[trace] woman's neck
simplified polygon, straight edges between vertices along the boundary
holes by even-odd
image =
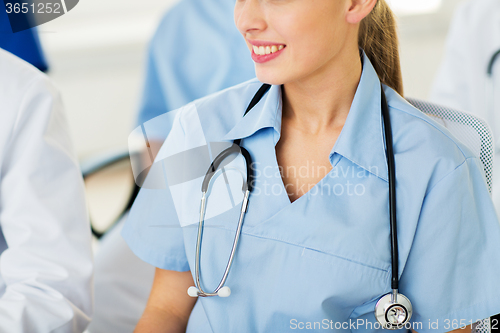
[[[361,76],[362,66],[357,48],[354,55],[345,53],[343,57],[334,61],[313,74],[304,79],[284,84],[282,88],[283,98],[283,120],[292,126],[304,132],[314,135],[341,128],[345,122],[353,100]]]

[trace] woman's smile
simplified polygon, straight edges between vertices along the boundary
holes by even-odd
[[[257,63],[263,63],[274,59],[284,52],[286,45],[282,44],[278,44],[270,42],[253,40],[252,41],[248,41],[252,46],[252,59]]]

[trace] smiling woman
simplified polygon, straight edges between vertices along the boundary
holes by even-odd
[[[297,329],[304,323],[332,323],[335,330],[376,332],[383,329],[380,322],[420,332],[442,332],[470,324],[500,311],[500,291],[495,286],[500,267],[500,228],[477,157],[445,129],[406,102],[401,96],[403,91],[394,18],[385,0],[236,0],[235,24],[247,43],[258,78],[198,100],[178,110],[170,132],[156,159],[165,167],[166,187],[160,190],[142,189],[123,230],[124,239],[139,257],[157,267],[154,284],[146,310],[135,331],[140,332],[282,332]],[[247,175],[248,186],[243,186],[244,197],[232,195],[241,183],[215,187],[198,175],[187,178],[194,165],[211,176],[221,162],[222,170],[238,170]],[[487,265],[490,269],[478,284],[474,272]],[[244,154],[222,163],[218,156],[240,151]],[[193,150],[209,145],[209,162]],[[180,169],[183,180],[176,179]],[[224,292],[204,293],[211,289]]]

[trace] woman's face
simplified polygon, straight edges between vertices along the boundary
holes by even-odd
[[[236,0],[235,11],[235,22],[238,29],[244,37],[249,48],[256,66],[256,75],[261,82],[272,84],[282,84],[293,81],[306,79],[324,73],[338,61],[341,50],[354,42],[357,53],[357,37],[353,32],[353,25],[346,22],[346,14],[349,9],[349,1],[345,0]]]

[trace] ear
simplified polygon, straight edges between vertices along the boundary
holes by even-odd
[[[371,12],[379,0],[349,0],[349,6],[348,10],[346,14],[346,19],[348,23],[355,24],[359,23],[363,19]]]

